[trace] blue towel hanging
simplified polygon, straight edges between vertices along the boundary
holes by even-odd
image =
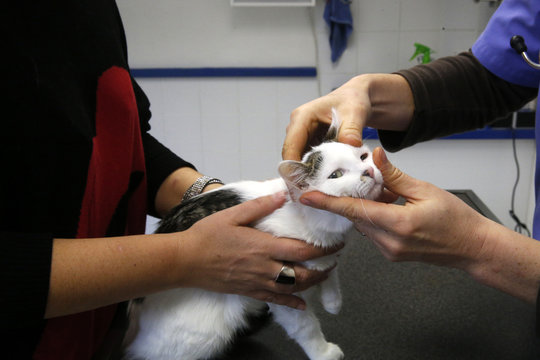
[[[330,28],[330,36],[329,38],[331,50],[331,58],[332,62],[336,62],[345,50],[347,46],[347,40],[353,29],[353,22],[350,8],[351,0],[327,0],[323,17]]]

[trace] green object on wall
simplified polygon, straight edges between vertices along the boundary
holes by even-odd
[[[419,56],[421,56],[422,61],[422,64],[426,64],[430,62],[431,60],[431,56],[430,56],[433,51],[428,46],[418,43],[414,43],[415,48],[415,52],[412,56],[409,61],[411,61]]]

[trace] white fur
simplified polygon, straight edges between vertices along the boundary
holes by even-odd
[[[236,331],[246,325],[246,314],[257,312],[263,304],[253,299],[236,295],[215,293],[203,290],[182,288],[147,296],[138,310],[139,331],[127,350],[128,357],[147,359],[174,360],[206,359],[222,352],[231,341]],[[370,151],[366,147],[356,148],[340,143],[323,143],[312,150],[322,152],[324,160],[316,178],[303,191],[318,190],[331,195],[360,197],[372,199],[378,196],[382,188],[382,176],[373,164]],[[335,314],[339,312],[342,303],[337,271],[333,270],[326,281],[299,294],[306,300],[308,307],[305,312],[273,304],[268,304],[274,318],[304,350],[310,359],[325,360],[342,359],[344,355],[338,346],[325,340],[319,322],[309,305],[318,295],[326,311]],[[351,226],[351,222],[335,214],[305,206],[289,199],[284,206],[255,224],[256,228],[278,236],[297,238],[320,247],[329,247],[344,241],[344,234]],[[287,190],[298,191],[281,178],[262,182],[244,181],[230,184],[220,189],[235,189],[249,199]],[[307,268],[324,270],[336,264],[336,254],[303,263]],[[338,168],[344,175],[336,179],[327,179]],[[373,169],[373,177],[363,175],[368,167]],[[360,157],[367,152],[369,156],[364,161]]]

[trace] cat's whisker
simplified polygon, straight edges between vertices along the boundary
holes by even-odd
[[[366,217],[372,225],[376,228],[378,228],[377,224],[376,226],[375,224],[371,219],[368,214],[366,209],[364,205],[363,198],[360,198],[360,199],[364,213]]]

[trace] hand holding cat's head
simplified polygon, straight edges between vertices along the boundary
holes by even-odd
[[[278,170],[287,185],[291,198],[295,201],[306,191],[318,190],[332,196],[348,196],[360,198],[374,199],[382,192],[382,175],[373,162],[372,154],[367,146],[355,147],[345,144],[336,141],[340,123],[337,113],[333,110],[332,123],[322,144],[312,148],[309,152],[304,155],[302,161],[287,160],[280,163]]]

